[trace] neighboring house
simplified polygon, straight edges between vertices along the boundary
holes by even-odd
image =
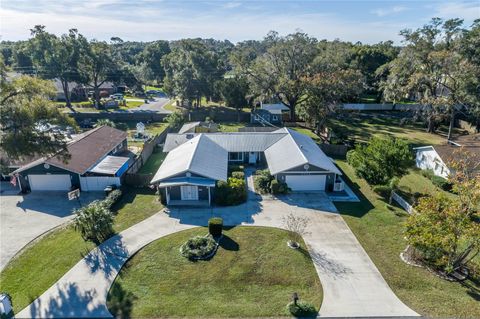
[[[259,109],[252,109],[250,122],[254,124],[270,125],[281,125],[283,122],[284,113],[288,114],[289,108],[282,103],[274,104],[264,104],[262,103]]]
[[[446,178],[452,173],[451,163],[468,158],[467,164],[471,170],[480,170],[479,164],[480,162],[480,134],[462,136],[449,141],[448,144],[442,145],[428,146],[415,148],[416,154],[416,166],[423,170],[432,170],[435,175]]]
[[[228,164],[258,164],[267,165],[272,175],[280,181],[285,182],[292,191],[318,191],[333,190],[333,186],[341,172],[310,137],[290,129],[284,128],[271,132],[257,132],[168,134],[164,147],[164,151],[169,153],[151,181],[155,185],[159,188],[168,205],[183,205],[187,204],[210,205],[214,196],[214,191],[217,180],[227,181]]]
[[[107,126],[101,126],[76,136],[68,143],[67,148],[71,158],[66,162],[55,156],[40,158],[22,166],[11,174],[16,177],[22,191],[67,191],[78,188],[83,191],[99,191],[110,185],[121,186],[121,178],[128,168],[131,161],[129,156],[124,156],[128,154],[127,143],[127,133],[123,131]]]
[[[181,128],[178,133],[180,134],[191,133],[214,133],[218,131],[218,124],[211,122],[188,122],[190,123],[185,123]]]
[[[84,85],[79,83],[73,82],[69,82],[68,84],[68,88],[70,92],[71,101],[84,101],[88,99],[88,88]],[[58,101],[64,101],[66,100],[65,95],[61,81],[58,79],[54,79],[53,82],[56,89],[56,95],[55,100]]]

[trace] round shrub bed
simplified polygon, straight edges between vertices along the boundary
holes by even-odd
[[[206,236],[196,236],[189,239],[180,247],[180,253],[185,257],[192,260],[207,259],[211,257],[215,252],[217,248],[217,243],[210,234]]]
[[[299,300],[296,304],[292,302],[287,305],[287,311],[292,315],[295,317],[299,317],[303,318],[308,317],[316,317],[318,312],[313,305],[310,304],[306,302],[300,301]]]

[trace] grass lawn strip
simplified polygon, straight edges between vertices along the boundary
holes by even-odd
[[[209,231],[202,227],[184,231],[164,237],[150,244],[137,253],[123,268],[113,285],[110,293],[118,289],[114,289],[115,284],[135,296],[131,317],[254,317],[287,316],[286,306],[291,300],[292,293],[297,292],[302,300],[312,303],[318,310],[322,300],[322,288],[309,254],[287,248],[288,232],[274,228],[258,227],[235,227],[224,231],[224,237],[215,256],[207,261],[190,261],[180,254],[179,247],[188,239],[196,235],[205,235]],[[109,300],[114,297],[109,293]]]
[[[24,249],[22,254],[12,260],[0,274],[0,291],[7,291],[12,296],[15,313],[20,311],[38,297],[58,280],[94,247],[93,243],[86,242],[82,239],[79,233],[74,230],[73,226],[69,225],[55,230],[40,239]],[[148,190],[144,191],[127,190],[114,208],[119,211],[115,217],[114,226],[115,231],[119,232],[149,217],[162,209],[162,205],[156,201],[158,197]]]
[[[138,172],[140,174],[155,174],[158,169],[163,162],[167,154],[168,153],[165,153],[161,150],[156,150],[155,152],[151,154],[151,155],[147,161]]]
[[[364,180],[356,177],[352,168],[343,160],[337,160],[336,162],[351,181],[351,188],[355,190],[361,201],[360,203],[334,203],[350,228],[369,255],[389,285],[401,300],[414,310],[426,316],[433,317],[480,318],[480,282],[468,280],[462,283],[450,282],[441,279],[425,269],[407,265],[399,258],[399,254],[403,251],[406,246],[403,233],[403,225],[408,215],[402,210],[394,207],[392,211],[388,209],[386,203],[375,194]]]

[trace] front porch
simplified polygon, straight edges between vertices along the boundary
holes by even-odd
[[[166,205],[173,206],[182,206],[201,207],[210,206],[210,202],[207,200],[169,200],[168,204]]]
[[[181,178],[173,178],[162,182],[158,185],[162,190],[165,200],[166,205],[171,206],[210,206],[212,201],[212,190],[215,186],[215,181],[210,179],[195,177],[183,177]]]

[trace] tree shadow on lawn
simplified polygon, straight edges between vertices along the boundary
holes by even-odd
[[[101,271],[106,278],[109,278],[113,272],[119,272],[125,262],[130,256],[121,239],[121,235],[115,236],[115,235],[104,242],[91,251],[86,254],[82,254],[83,259],[89,268],[92,274]]]
[[[474,278],[470,277],[469,280],[460,282],[462,286],[468,289],[467,294],[475,300],[480,301],[480,278]]]
[[[360,202],[334,202],[334,204],[341,215],[345,215],[350,216],[361,218],[362,217],[375,207],[364,195],[360,189],[360,185],[354,183],[342,169],[337,165],[336,165],[338,169],[343,173],[342,178],[345,182],[357,196]]]

